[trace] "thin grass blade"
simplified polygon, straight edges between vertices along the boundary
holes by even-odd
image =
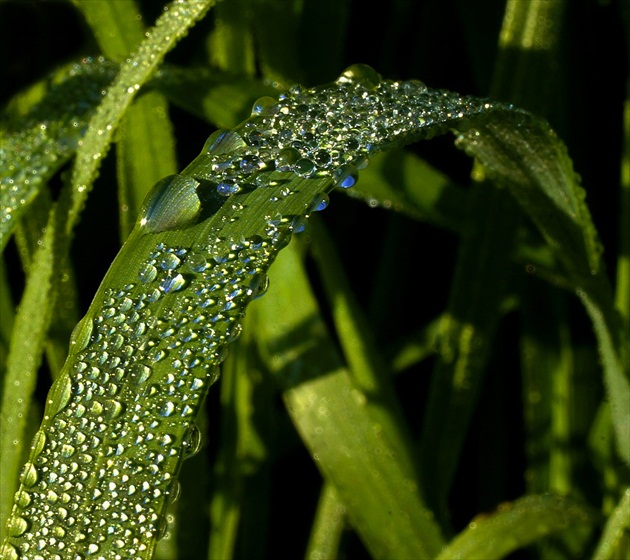
[[[437,560],[448,560],[480,558],[491,560],[503,558],[511,552],[534,542],[544,536],[567,529],[576,525],[590,524],[593,522],[592,513],[582,505],[566,498],[548,495],[546,496],[529,496],[500,507],[498,512],[472,521],[466,530],[461,533],[437,556]]]

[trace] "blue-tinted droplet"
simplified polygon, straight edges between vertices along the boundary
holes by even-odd
[[[337,168],[334,173],[333,176],[336,186],[343,188],[349,188],[353,186],[357,182],[359,174],[355,166],[351,164],[344,164]]]

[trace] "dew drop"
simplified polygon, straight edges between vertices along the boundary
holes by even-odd
[[[301,158],[300,152],[294,148],[283,148],[278,154],[275,160],[276,168],[280,171],[291,171],[296,162]]]
[[[190,176],[178,175],[171,175],[159,181],[148,194],[139,215],[140,226],[147,232],[153,233],[182,228],[194,223],[201,210],[201,202],[197,193],[197,188],[200,183]]]
[[[216,191],[217,189],[217,193],[223,196],[227,196],[238,193],[242,188],[233,180],[229,179],[225,179],[217,184]]]
[[[252,116],[268,116],[274,113],[278,100],[272,97],[268,96],[264,96],[256,100],[252,108],[251,112]]]
[[[24,518],[19,516],[15,516],[10,518],[7,524],[7,531],[8,535],[14,537],[18,537],[25,533],[28,529],[29,525],[28,521]]]
[[[171,253],[164,253],[158,261],[158,265],[164,270],[173,270],[180,265],[181,261],[175,254]]]
[[[166,277],[160,284],[160,288],[166,293],[170,293],[181,290],[186,284],[185,278],[180,274],[176,274],[178,275]]]
[[[328,207],[329,203],[329,196],[325,193],[320,193],[315,195],[308,210],[308,213],[318,211],[322,211]]]
[[[124,405],[119,401],[113,399],[109,399],[103,402],[103,412],[106,417],[110,419],[114,419],[120,416],[124,409]]]
[[[76,353],[86,348],[90,340],[93,328],[93,320],[87,316],[80,320],[73,330],[70,339],[70,353]]]
[[[190,457],[197,453],[201,447],[202,441],[201,432],[196,424],[192,424],[186,431],[183,436],[182,442],[183,454],[183,458],[185,459]]]
[[[19,560],[20,556],[18,550],[14,546],[7,542],[5,542],[0,549],[0,557],[4,560]]]
[[[47,402],[51,409],[50,415],[54,416],[64,410],[69,403],[72,396],[72,384],[69,375],[60,375],[54,383]]]
[[[316,172],[316,167],[314,161],[308,158],[302,158],[295,162],[293,167],[293,171],[298,175],[304,177],[310,177]]]
[[[368,65],[362,64],[353,64],[344,71],[337,80],[338,85],[346,83],[353,84],[359,84],[368,89],[373,89],[377,87],[382,80],[382,78],[378,72]]]
[[[137,364],[131,368],[131,378],[136,385],[144,384],[151,376],[153,372],[151,368],[144,364]]]
[[[31,502],[31,497],[29,493],[23,490],[18,490],[15,495],[14,501],[17,506],[23,509],[27,508]]]
[[[217,130],[208,138],[204,145],[203,151],[209,155],[215,155],[230,154],[239,149],[245,148],[247,145],[241,136],[236,132],[229,130]]]
[[[20,482],[27,488],[33,487],[36,483],[38,478],[37,471],[35,467],[32,463],[28,462],[24,466],[20,476]]]
[[[175,406],[173,402],[169,401],[167,401],[158,407],[157,412],[160,416],[164,417],[168,417],[172,415],[175,410]]]
[[[148,263],[143,265],[138,274],[138,279],[143,283],[149,283],[155,280],[157,276],[158,272],[157,268],[152,264]]]
[[[333,176],[334,180],[337,187],[346,188],[350,188],[357,182],[358,178],[358,171],[354,165],[350,164],[344,164],[335,170]]]
[[[46,436],[43,431],[39,430],[35,435],[33,439],[31,448],[32,452],[32,457],[35,458],[39,456],[43,450],[46,443]]]

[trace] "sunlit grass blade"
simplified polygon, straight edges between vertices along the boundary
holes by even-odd
[[[0,432],[0,470],[2,474],[0,490],[0,539],[4,539],[6,532],[5,522],[8,518],[18,481],[18,474],[23,458],[22,450],[25,446],[25,429],[30,405],[53,308],[53,276],[56,254],[54,248],[55,235],[58,224],[53,211],[37,252],[32,261],[26,287],[16,316],[10,344],[0,410],[2,425]],[[9,527],[9,533],[16,528]]]
[[[400,412],[401,408],[393,386],[391,373],[381,353],[377,339],[369,327],[363,312],[356,299],[332,239],[322,223],[316,219],[310,225],[310,231],[313,241],[313,255],[318,267],[332,314],[334,325],[353,385],[365,395],[364,407],[373,420],[380,425],[384,432],[390,434],[392,447],[399,450],[400,455],[409,454],[406,458],[413,472],[417,469],[409,451],[413,448],[411,434]]]
[[[619,246],[617,266],[615,304],[623,318],[625,329],[630,332],[630,81],[627,85],[627,97],[624,108],[624,147],[622,151],[621,172],[621,187],[619,207],[620,224],[619,233]]]
[[[593,557],[593,560],[610,560],[627,557],[630,552],[630,488],[626,488],[617,506],[608,519],[603,533]]]
[[[207,40],[210,66],[215,66],[223,70],[229,70],[239,75],[254,76],[256,69],[254,38],[252,30],[253,7],[255,3],[251,0],[245,0],[241,2],[219,2],[215,11],[216,24]]]
[[[456,184],[445,175],[425,161],[408,152],[400,151],[391,151],[372,158],[369,165],[363,172],[357,188],[349,191],[349,195],[363,200],[373,207],[380,207],[402,213],[410,217],[454,231],[459,231],[464,220],[468,201],[468,192]]]
[[[89,310],[74,332],[69,359],[53,386],[38,439],[43,444],[32,451],[21,488],[30,498],[17,504],[11,524],[27,518],[27,529],[3,544],[6,554],[16,554],[61,521],[66,554],[115,552],[148,559],[166,527],[165,514],[199,408],[226,355],[227,348],[240,334],[240,321],[249,301],[266,290],[265,273],[293,232],[302,230],[307,215],[326,206],[328,192],[335,186],[352,187],[368,157],[377,152],[445,132],[461,124],[476,141],[468,146],[475,150],[501,132],[509,141],[482,151],[491,165],[495,158],[517,158],[521,171],[532,147],[511,129],[512,119],[531,124],[534,146],[546,139],[557,149],[561,145],[547,136],[547,127],[526,113],[485,100],[427,88],[420,81],[383,81],[373,69],[355,64],[332,84],[310,89],[295,86],[275,100],[266,97],[256,102],[251,118],[231,131],[217,131],[208,139],[200,155],[180,174],[160,180],[145,202],[138,223],[104,279]],[[365,484],[374,488],[360,509],[353,493],[342,497],[357,528],[378,557],[398,548],[415,557],[432,557],[442,542],[432,517],[422,504],[404,447],[392,464],[388,453],[400,436],[382,433],[354,396],[359,395],[339,361],[322,365],[334,373],[291,389],[286,396],[304,436],[313,436],[312,426],[326,422],[326,434],[348,438],[348,450],[358,453],[358,464],[318,437],[316,451],[334,466],[327,471],[341,494],[356,485],[356,469],[367,464]],[[58,520],[47,502],[54,483],[72,506],[72,523]],[[81,465],[81,480],[50,482],[51,469],[61,472],[77,460]],[[558,162],[539,157],[535,177],[542,182]],[[83,165],[75,166],[74,189],[97,168],[97,164]],[[324,416],[308,396],[320,389],[331,402]],[[383,514],[401,511],[399,522],[371,516],[383,506]],[[71,429],[79,435],[69,441],[56,435]],[[108,97],[91,124],[105,117]],[[98,514],[104,522],[95,527],[88,521]],[[108,145],[107,137],[93,143],[91,148]],[[123,110],[117,106],[111,121],[114,125]],[[368,532],[359,521],[365,516],[372,526]],[[84,193],[73,200],[75,212],[80,206]],[[542,186],[535,183],[523,185],[533,191]],[[119,76],[136,76],[124,68]],[[139,522],[130,523],[129,510]],[[356,451],[356,441],[367,443]],[[131,102],[125,94],[120,103]]]
[[[321,560],[341,557],[339,548],[346,522],[346,508],[340,500],[333,485],[329,483],[324,483],[321,493],[315,518],[305,556],[305,560]]]
[[[260,80],[228,72],[223,72],[209,67],[186,68],[164,65],[152,81],[152,85],[165,95],[171,103],[221,128],[232,128],[247,118],[256,99],[264,96],[277,95],[278,90],[271,85]]]
[[[431,513],[423,504],[413,466],[408,460],[409,450],[399,446],[399,434],[393,434],[375,418],[365,404],[371,398],[352,379],[337,355],[332,340],[328,337],[297,252],[289,248],[281,254],[270,272],[271,284],[269,296],[258,302],[255,310],[260,328],[258,340],[268,366],[284,386],[287,409],[318,467],[328,481],[334,485],[340,499],[345,506],[349,520],[375,558],[433,558],[442,547],[442,538]]]
[[[549,495],[545,496],[529,496],[508,504],[500,506],[498,512],[473,520],[466,529],[451,541],[445,549],[437,556],[437,560],[448,560],[482,558],[486,560],[501,559],[511,552],[534,542],[543,536],[562,531],[578,525],[587,525],[593,522],[592,515],[588,509],[579,503],[566,498]]]
[[[476,184],[470,195],[468,223],[476,223],[474,227],[464,227],[457,268],[447,311],[442,320],[437,338],[437,349],[441,358],[435,369],[427,411],[422,428],[421,451],[422,470],[428,498],[434,508],[443,508],[458,462],[459,454],[484,376],[486,366],[507,288],[508,275],[511,269],[511,258],[518,222],[516,218],[514,201],[501,191],[489,189],[489,185]],[[477,222],[478,216],[484,216],[481,222]]]
[[[173,2],[165,7],[163,15],[156,21],[156,25],[148,31],[146,37],[134,54],[121,65],[120,70],[90,122],[89,128],[77,153],[72,179],[74,193],[73,204],[66,229],[70,231],[76,222],[97,174],[100,163],[107,153],[117,126],[142,85],[148,81],[166,54],[206,12],[214,4],[214,0],[184,0]]]
[[[144,28],[139,10],[135,0],[118,0],[114,2],[94,2],[90,0],[71,0],[81,10],[94,34],[103,54],[109,59],[121,62],[144,39]]]
[[[135,100],[126,112],[118,140],[117,158],[121,239],[126,239],[132,229],[143,200],[151,186],[161,178],[175,172],[177,168],[172,126],[168,116],[168,106],[164,98],[156,92],[149,92]],[[90,25],[104,56],[118,62],[123,61],[144,38],[144,28],[136,3],[132,0],[112,2],[96,2],[75,0]]]

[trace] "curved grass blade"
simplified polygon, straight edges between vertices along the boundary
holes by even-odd
[[[0,471],[2,475],[0,486],[0,519],[3,523],[0,533],[3,540],[6,534],[4,522],[8,517],[12,504],[12,499],[18,484],[17,478],[23,457],[24,439],[29,407],[37,376],[37,370],[39,366],[54,305],[54,292],[53,287],[56,256],[54,246],[56,231],[58,226],[57,211],[53,210],[39,248],[33,258],[25,290],[16,316],[10,344],[0,410],[2,425],[0,432]]]
[[[97,174],[100,163],[105,156],[111,143],[115,129],[142,85],[148,81],[167,53],[207,11],[216,2],[213,0],[175,0],[164,8],[164,14],[158,18],[154,27],[149,30],[145,39],[131,57],[123,63],[117,76],[107,91],[106,95],[90,122],[89,128],[77,153],[72,179],[74,194],[67,230],[71,231],[76,222]]]
[[[102,60],[85,59],[82,63],[73,65],[55,78],[57,82],[33,109],[23,117],[13,120],[0,138],[0,252],[4,248],[16,224],[40,190],[53,175],[70,159],[86,130],[88,122],[102,96],[101,91],[113,79],[115,66]]]
[[[604,379],[611,406],[619,454],[626,463],[630,463],[630,425],[627,421],[627,411],[630,407],[630,395],[628,335],[615,308],[609,283],[601,268],[599,243],[584,200],[584,195],[564,146],[544,121],[516,112],[506,112],[500,122],[488,121],[480,124],[476,131],[462,134],[458,142],[471,154],[478,158],[492,173],[496,181],[507,186],[522,207],[537,225],[563,267],[567,279],[582,301],[591,319],[598,341],[604,369]]]
[[[255,104],[251,118],[233,131],[217,131],[207,141],[201,154],[180,174],[160,180],[146,200],[139,221],[106,276],[88,312],[73,334],[69,359],[52,388],[42,424],[22,477],[21,490],[9,522],[13,532],[1,551],[11,560],[54,529],[60,535],[54,544],[46,544],[46,554],[64,546],[64,554],[110,554],[148,559],[165,527],[165,515],[201,402],[216,376],[229,344],[240,334],[240,320],[250,299],[264,292],[266,271],[293,231],[302,229],[307,215],[326,206],[326,192],[335,186],[348,188],[356,182],[360,168],[373,153],[440,133],[460,124],[485,132],[497,114],[511,126],[509,115],[536,128],[534,141],[545,140],[557,149],[558,142],[528,114],[503,105],[443,91],[429,90],[422,83],[382,81],[372,69],[355,65],[332,84],[308,90],[296,86],[276,100],[264,97]],[[351,388],[342,376],[332,376],[333,385],[343,402],[330,411],[350,437],[376,438],[373,450],[381,445],[372,425],[358,417],[356,426],[345,424],[344,410],[357,411]],[[428,516],[421,512],[425,556],[435,555],[440,541]],[[418,508],[414,485],[400,494],[387,490],[382,497],[390,500],[392,512],[402,503]],[[411,532],[410,539],[401,539],[396,526],[384,538],[417,548],[418,523],[405,522],[400,526]],[[303,393],[295,392],[295,405],[316,423],[321,420]],[[529,145],[517,137],[516,147],[508,145],[508,156],[529,155]],[[488,163],[505,155],[506,147],[497,146]],[[385,554],[388,547],[381,542],[373,544],[376,552]],[[474,150],[481,139],[470,132],[468,138]],[[76,173],[87,177],[88,166]],[[549,176],[542,160],[542,176]]]
[[[469,524],[468,528],[461,533],[437,556],[437,560],[448,560],[480,558],[491,560],[503,558],[511,552],[534,542],[544,536],[567,529],[577,524],[592,524],[591,512],[583,506],[566,498],[548,495],[546,496],[529,496],[500,507],[498,512],[486,517],[474,520]]]
[[[127,109],[119,136],[117,152],[121,239],[126,239],[132,229],[143,200],[151,186],[162,177],[175,173],[177,169],[172,126],[168,116],[168,106],[166,101],[158,92],[147,92],[139,98]],[[110,60],[122,61],[144,38],[144,28],[135,1],[99,2],[75,0],[91,27],[103,54]]]

